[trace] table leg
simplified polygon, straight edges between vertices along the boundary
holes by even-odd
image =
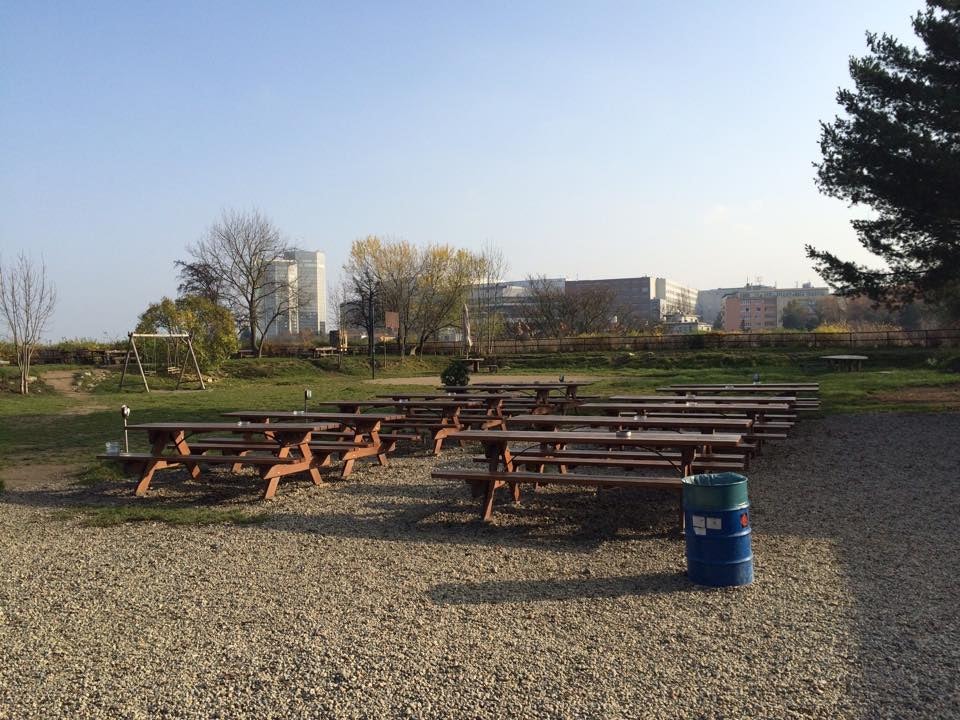
[[[685,447],[681,449],[681,471],[683,476],[685,477],[693,474],[693,466],[696,455],[696,447]]]

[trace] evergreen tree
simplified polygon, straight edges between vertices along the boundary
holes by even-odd
[[[886,268],[869,268],[807,245],[807,252],[817,270],[841,295],[864,295],[892,307],[919,300],[957,309],[956,299],[960,293],[960,2],[956,0],[927,0],[927,7],[913,18],[914,31],[921,41],[919,48],[908,47],[889,35],[867,34],[868,56],[849,61],[855,90],[841,89],[836,97],[846,114],[820,126],[822,161],[817,167],[817,184],[822,193],[873,209],[873,217],[852,221],[862,245],[885,262]]]

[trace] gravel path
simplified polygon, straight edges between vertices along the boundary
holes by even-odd
[[[520,718],[943,718],[960,716],[960,635],[958,631],[957,460],[960,414],[839,416],[804,420],[789,441],[773,446],[750,472],[757,582],[739,590],[699,590],[684,578],[683,543],[667,534],[675,514],[670,500],[614,491],[547,489],[516,506],[501,505],[488,527],[477,522],[477,505],[461,486],[430,481],[428,457],[397,459],[389,470],[368,466],[328,488],[286,482],[262,525],[187,527],[144,523],[97,529],[50,517],[56,508],[117,492],[108,488],[7,491],[0,511],[0,718],[378,718],[383,717]],[[180,502],[177,492],[198,492],[198,486],[162,478],[152,503]],[[225,485],[226,502],[259,508],[252,485]],[[452,451],[441,462],[463,462],[464,455]]]

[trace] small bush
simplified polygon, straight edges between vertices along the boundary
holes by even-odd
[[[456,386],[464,386],[469,383],[470,375],[468,367],[465,363],[459,360],[454,360],[441,372],[440,377],[442,384],[447,387]]]
[[[955,355],[949,355],[942,360],[941,367],[943,371],[953,373],[960,373],[960,354]]]

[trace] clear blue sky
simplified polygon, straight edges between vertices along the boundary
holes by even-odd
[[[44,255],[61,297],[49,338],[122,336],[149,302],[175,292],[174,262],[224,208],[260,207],[301,247],[326,251],[331,282],[352,239],[374,233],[476,248],[489,239],[509,253],[512,277],[535,273],[582,278],[660,275],[703,288],[743,283],[748,277],[787,285],[816,278],[802,252],[806,241],[866,260],[848,225],[849,209],[815,192],[811,163],[818,158],[818,120],[834,116],[836,87],[849,84],[847,58],[865,51],[865,29],[912,38],[909,21],[921,0],[636,1],[632,2],[243,3],[9,2],[0,4],[0,253],[7,258],[21,249]]]

